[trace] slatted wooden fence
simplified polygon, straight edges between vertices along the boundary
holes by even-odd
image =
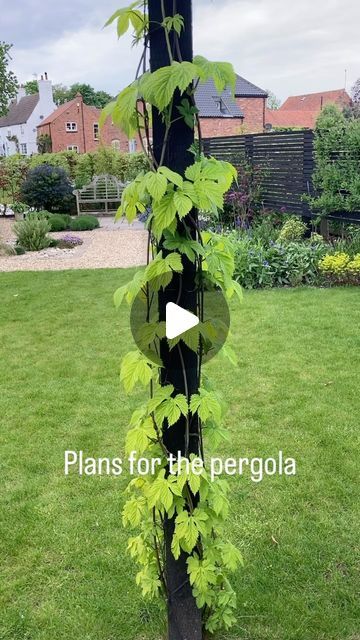
[[[276,209],[285,207],[287,211],[306,216],[312,216],[309,206],[302,199],[302,194],[313,194],[312,174],[314,170],[313,147],[313,132],[308,130],[304,131],[279,132],[263,134],[251,134],[238,136],[210,138],[204,140],[204,150],[207,155],[212,155],[217,158],[232,161],[235,165],[245,156],[252,165],[260,168],[263,176],[262,181],[263,202],[266,207]]]

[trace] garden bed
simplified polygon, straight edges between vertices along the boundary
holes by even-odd
[[[77,231],[75,235],[81,239],[83,244],[70,249],[64,249],[49,247],[40,251],[27,252],[23,255],[0,257],[0,271],[32,271],[53,270],[122,267],[135,266],[145,264],[146,260],[146,245],[147,235],[141,225],[132,227],[127,224],[114,225],[109,219],[101,228],[90,231]],[[12,231],[13,221],[6,219],[0,218],[0,237],[11,243],[15,243],[15,237]],[[49,233],[52,238],[60,239],[70,235],[68,231]]]

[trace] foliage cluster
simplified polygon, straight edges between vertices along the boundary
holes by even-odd
[[[31,251],[38,251],[47,247],[50,245],[50,239],[48,233],[50,230],[50,226],[46,218],[42,215],[33,214],[22,221],[16,222],[13,229],[17,238],[18,244],[26,250]]]
[[[18,85],[17,78],[13,72],[8,69],[10,59],[11,59],[10,53],[12,45],[0,40],[0,116],[7,114],[9,102],[16,96]]]
[[[74,202],[73,189],[68,175],[63,167],[57,167],[47,164],[41,164],[29,171],[21,188],[21,194],[22,200],[30,206],[39,209],[44,209],[50,211],[57,209],[70,210]]]
[[[333,254],[328,254],[319,261],[319,268],[321,273],[329,284],[339,285],[342,284],[360,284],[360,252],[353,257],[344,252],[336,252]]]
[[[59,84],[55,84],[53,87],[53,94],[54,100],[57,105],[60,105],[73,99],[79,93],[82,95],[84,103],[90,106],[94,106],[101,109],[109,102],[112,100],[112,96],[103,90],[96,91],[91,85],[84,83],[75,83],[69,87]],[[25,83],[25,90],[28,95],[38,93],[38,84],[36,80],[31,80]]]
[[[105,174],[113,175],[123,182],[127,182],[133,180],[139,172],[148,168],[148,161],[143,153],[121,153],[109,147],[100,147],[97,151],[84,154],[80,154],[70,151],[51,153],[43,153],[27,158],[19,155],[15,155],[5,158],[0,158],[0,202],[11,203],[21,199],[22,186],[30,170],[45,165],[61,168],[65,171],[74,188],[81,188],[90,182],[96,175]]]
[[[316,125],[314,145],[316,166],[314,176],[314,184],[318,192],[318,196],[309,198],[310,203],[313,209],[323,215],[335,213],[360,211],[360,175],[359,171],[360,151],[360,119],[353,118],[347,119],[335,105],[326,105],[318,118]]]
[[[327,244],[319,233],[312,232],[308,238],[304,238],[306,227],[302,221],[293,217],[285,217],[280,232],[277,216],[267,217],[260,222],[255,223],[248,229],[238,230],[229,234],[236,247],[235,264],[235,276],[237,280],[243,287],[251,289],[257,288],[308,285],[317,286],[331,281],[330,276],[324,280],[324,269],[320,268],[321,260],[327,256],[331,266],[333,254],[344,255],[344,251],[350,256],[349,261],[355,258],[360,249],[360,227],[347,226],[344,237],[333,237]],[[356,278],[347,278],[347,282],[357,284]]]
[[[213,321],[200,323],[190,336],[167,342],[162,322],[146,322],[141,336],[143,351],[132,351],[123,358],[120,378],[128,394],[138,384],[149,387],[151,397],[133,412],[126,442],[126,451],[161,459],[155,474],[133,479],[128,487],[129,497],[123,511],[124,526],[138,530],[128,543],[129,552],[140,567],[136,579],[144,596],[153,597],[161,593],[168,599],[164,522],[172,520],[174,528],[170,547],[174,558],[179,559],[181,553],[186,553],[188,579],[207,630],[213,632],[221,628],[228,628],[235,622],[236,597],[228,577],[242,562],[241,554],[231,543],[222,539],[222,530],[228,511],[227,484],[221,479],[210,483],[205,466],[198,475],[185,466],[177,469],[175,475],[168,472],[168,451],[165,443],[168,430],[184,429],[184,456],[204,463],[203,441],[215,445],[214,437],[222,437],[222,407],[214,389],[203,378],[201,371],[202,354],[212,347],[217,331]],[[111,15],[108,24],[116,22],[119,37],[131,28],[136,42],[143,41],[142,72],[102,113],[102,123],[109,116],[129,137],[138,132],[140,140],[147,140],[148,166],[124,189],[119,213],[131,221],[148,210],[147,225],[153,260],[127,284],[115,291],[115,303],[119,307],[124,299],[130,304],[141,293],[150,311],[153,300],[148,285],[150,280],[156,291],[165,290],[171,282],[180,288],[185,267],[193,263],[197,276],[197,296],[196,313],[201,319],[204,287],[219,287],[227,298],[242,294],[234,278],[234,246],[230,239],[211,232],[201,234],[195,211],[216,215],[224,206],[224,197],[238,174],[230,163],[206,158],[196,144],[192,146],[193,158],[182,175],[164,164],[173,122],[180,118],[193,130],[198,118],[194,95],[197,84],[212,79],[220,93],[228,86],[234,90],[236,78],[232,66],[226,63],[211,62],[198,55],[191,61],[181,61],[179,37],[184,27],[183,17],[177,13],[167,16],[162,3],[162,22],[169,64],[152,72],[147,70],[148,16],[143,2],[137,1]],[[178,389],[163,379],[162,349],[177,349],[182,359],[184,346],[197,354],[196,391],[190,393],[185,365],[182,369],[184,385]],[[160,112],[164,125],[163,147],[154,153],[150,136],[150,108]],[[191,458],[189,443],[195,429],[198,433],[195,458]],[[181,102],[176,105],[175,96],[180,94]]]

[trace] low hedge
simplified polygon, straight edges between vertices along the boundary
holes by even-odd
[[[79,231],[92,230],[96,228],[99,228],[100,224],[98,219],[94,216],[90,215],[80,215],[80,216],[71,220],[70,230],[75,231]]]

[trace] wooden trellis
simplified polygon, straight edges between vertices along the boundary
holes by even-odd
[[[77,209],[78,215],[85,214],[95,214],[101,212],[105,214],[114,213],[115,209],[120,205],[122,194],[126,184],[121,182],[114,176],[104,174],[95,177],[89,184],[73,192],[76,197]]]

